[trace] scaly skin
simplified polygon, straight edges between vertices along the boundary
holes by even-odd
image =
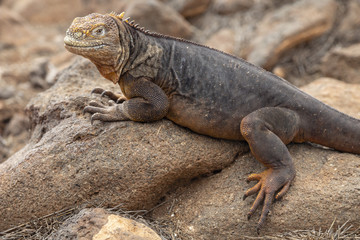
[[[304,93],[284,80],[243,60],[216,50],[187,41],[144,31],[123,19],[123,14],[91,14],[85,17],[75,19],[68,30],[64,40],[66,49],[76,54],[84,56],[93,62],[104,77],[119,85],[126,98],[120,99],[118,95],[98,88],[93,91],[105,95],[116,102],[107,107],[93,101],[83,110],[93,114],[90,120],[111,121],[121,121],[128,120],[146,122],[156,121],[165,117],[178,124],[199,133],[218,138],[247,141],[255,158],[266,166],[267,170],[259,174],[253,174],[248,177],[248,181],[258,180],[257,184],[245,193],[244,198],[256,193],[257,197],[248,214],[249,219],[261,203],[264,203],[260,219],[257,226],[258,230],[262,227],[274,198],[279,200],[287,191],[296,174],[290,154],[286,147],[287,143],[310,141],[342,151],[360,154],[360,121],[335,110]]]

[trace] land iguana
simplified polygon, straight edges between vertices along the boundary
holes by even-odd
[[[245,192],[244,198],[257,193],[257,197],[247,215],[249,219],[262,202],[262,212],[257,227],[257,231],[263,225],[274,198],[279,199],[286,193],[296,174],[293,162],[286,145],[291,142],[312,142],[341,151],[360,154],[360,121],[337,111],[303,92],[285,80],[270,73],[239,58],[208,47],[185,40],[146,31],[124,17],[124,13],[118,15],[114,13],[104,15],[93,13],[84,17],[76,18],[67,31],[64,41],[67,50],[87,58],[95,64],[102,76],[119,85],[125,98],[117,94],[97,88],[92,91],[107,96],[115,102],[108,106],[92,101],[83,110],[92,114],[91,121],[122,121],[129,120],[143,122],[150,122],[166,118],[195,132],[217,138],[247,141],[254,157],[268,168],[261,173],[249,175],[248,181],[258,180],[257,184]]]

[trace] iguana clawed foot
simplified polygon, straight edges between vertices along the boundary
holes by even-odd
[[[104,121],[109,122],[118,121],[129,120],[129,118],[125,113],[123,104],[120,104],[126,100],[127,99],[123,97],[110,91],[104,90],[101,88],[94,88],[91,93],[94,93],[101,94],[101,97],[106,96],[112,100],[110,101],[109,102],[109,106],[106,106],[102,104],[92,101],[88,104],[90,105],[84,108],[84,112],[87,112],[93,114],[91,117],[91,125],[96,120]]]
[[[96,93],[96,94],[100,94],[102,98],[103,97],[105,96],[107,97],[116,103],[121,103],[125,101],[126,99],[126,98],[119,94],[116,94],[111,91],[102,89],[103,88],[94,88],[91,92],[91,94]]]
[[[259,174],[251,174],[247,179],[248,182],[258,180],[259,182],[254,186],[248,190],[246,192],[243,197],[244,200],[249,196],[259,192],[251,208],[247,215],[249,220],[260,204],[263,202],[263,207],[260,219],[257,226],[257,230],[258,234],[265,221],[270,209],[272,203],[274,198],[277,200],[284,196],[288,189],[295,176],[295,170],[291,167],[285,167],[276,169],[270,168]],[[274,194],[279,191],[276,195]]]

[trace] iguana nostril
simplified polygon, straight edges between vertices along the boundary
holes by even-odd
[[[78,31],[74,33],[74,37],[78,39],[82,37],[83,36],[83,32],[79,31]]]

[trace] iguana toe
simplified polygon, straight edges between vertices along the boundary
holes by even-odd
[[[113,93],[112,91],[101,89],[103,88],[94,88],[91,92],[91,94],[97,93],[95,94],[100,94],[102,98],[103,97],[105,96],[107,97],[115,102],[116,102],[120,99],[123,99],[122,95]]]
[[[86,112],[94,114],[92,113],[106,113],[108,112],[104,107],[100,106],[86,106],[83,111],[86,113]]]
[[[270,208],[275,196],[275,199],[281,198],[287,191],[291,183],[295,176],[295,172],[292,168],[284,167],[285,168],[275,169],[270,168],[259,174],[253,174],[248,177],[248,181],[258,180],[260,182],[245,192],[243,199],[258,192],[258,194],[246,217],[250,219],[258,207],[263,203],[263,207],[261,215],[257,225],[257,233],[261,229],[263,225],[270,210]],[[279,191],[279,193],[275,195],[276,191]]]
[[[125,97],[121,97],[117,99],[116,104],[120,104],[127,100],[127,98]]]
[[[102,92],[106,91],[102,88],[96,87],[98,88],[94,88],[91,92],[91,94],[95,94],[93,93],[98,94],[102,94]]]

